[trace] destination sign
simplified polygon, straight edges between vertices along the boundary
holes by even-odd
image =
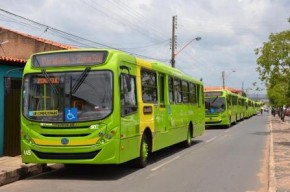
[[[205,92],[205,97],[209,97],[222,96],[222,92]]]
[[[58,110],[44,110],[42,111],[29,111],[29,116],[58,116]]]
[[[54,53],[38,54],[33,56],[32,59],[32,65],[35,67],[53,67],[74,66],[89,66],[104,63],[107,57],[108,52],[106,51],[72,51],[70,52],[60,52]]]
[[[33,80],[33,84],[48,84],[50,82],[52,84],[59,84],[59,78],[34,78]]]

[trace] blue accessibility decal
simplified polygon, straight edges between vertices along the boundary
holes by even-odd
[[[65,108],[65,121],[76,121],[78,120],[77,115],[78,111],[77,108]]]

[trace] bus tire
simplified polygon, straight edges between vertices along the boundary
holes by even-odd
[[[229,128],[230,128],[232,123],[231,120],[231,116],[228,121],[229,121],[229,125],[228,123],[226,127]]]
[[[187,148],[191,146],[192,145],[192,141],[191,138],[192,140],[191,131],[190,127],[188,127],[186,140],[184,141],[182,142],[184,143],[182,143],[185,148]]]
[[[140,154],[138,158],[136,160],[135,166],[138,168],[142,168],[146,167],[148,163],[149,149],[149,144],[148,139],[146,135],[147,134],[143,134],[141,141],[140,148]]]

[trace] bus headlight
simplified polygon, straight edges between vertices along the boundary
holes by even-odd
[[[113,138],[114,136],[115,134],[116,136],[116,131],[114,130],[109,131],[108,133],[104,134],[103,132],[99,132],[98,135],[100,138],[97,142],[97,144],[103,144],[107,142]]]
[[[104,135],[104,133],[103,132],[99,132],[98,135],[99,137],[103,137]]]
[[[97,142],[97,144],[104,144],[105,143],[105,139],[104,138],[100,138]]]
[[[33,139],[29,136],[25,134],[23,137],[29,144],[34,145],[35,145],[35,143]]]

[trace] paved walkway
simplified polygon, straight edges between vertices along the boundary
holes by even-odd
[[[290,117],[286,117],[284,123],[277,117],[269,116],[269,132],[271,133],[269,137],[270,142],[269,163],[269,192],[290,192]],[[55,164],[46,165],[28,164],[28,165],[21,163],[21,159],[20,155],[15,157],[0,157],[0,186],[28,177],[39,174],[43,172],[52,170],[57,168],[62,165],[53,165]]]
[[[273,177],[270,181],[273,185],[270,192],[290,192],[290,118],[286,117],[284,122],[282,122],[277,116],[275,117],[271,117],[270,129],[272,129],[272,134],[270,135],[272,140],[273,149],[273,153],[272,172],[271,169],[271,162],[270,165],[270,178]],[[271,156],[270,158],[270,163],[271,161]]]

